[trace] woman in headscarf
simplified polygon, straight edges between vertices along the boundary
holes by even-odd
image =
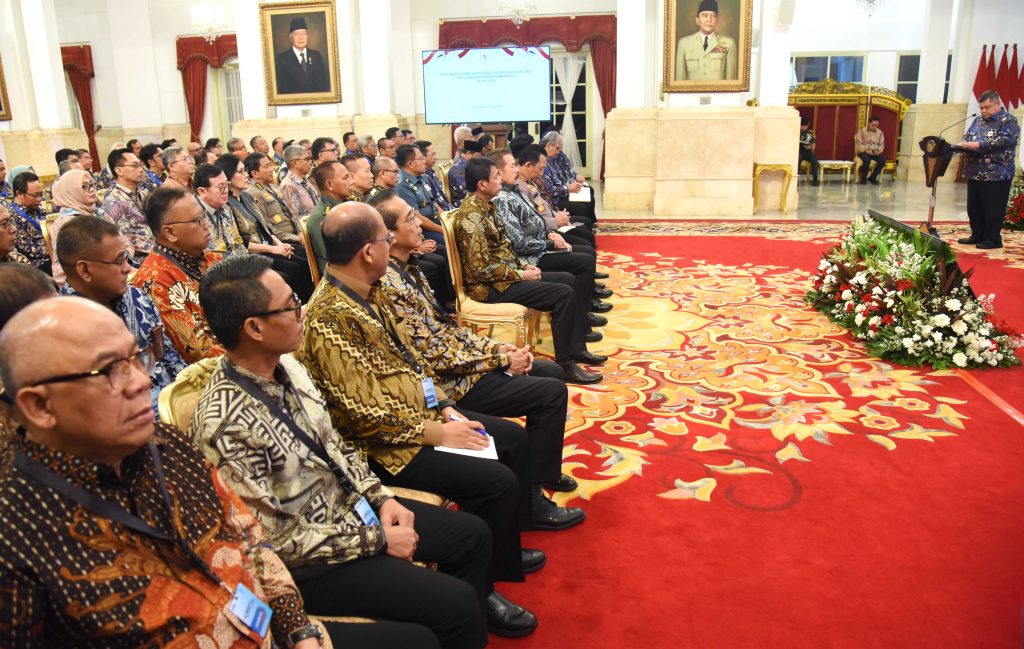
[[[77,215],[101,216],[97,208],[97,183],[89,172],[78,169],[73,169],[64,173],[54,184],[52,190],[53,202],[61,208],[58,215],[49,226],[50,240],[50,254],[52,262],[52,275],[58,285],[64,285],[65,275],[55,253],[57,237],[61,226],[70,219]]]
[[[10,169],[7,175],[7,185],[13,185],[13,181],[16,177],[22,173],[29,172],[36,173],[33,167],[29,165],[20,165]]]

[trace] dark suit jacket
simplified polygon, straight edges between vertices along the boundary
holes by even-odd
[[[327,67],[320,52],[309,48],[306,49],[309,65],[308,76],[304,73],[293,51],[290,47],[277,55],[275,60],[277,81],[277,93],[282,94],[307,93],[314,92],[330,92],[330,85]]]

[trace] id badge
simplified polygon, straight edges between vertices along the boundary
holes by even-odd
[[[272,613],[270,606],[261,600],[243,584],[237,584],[229,609],[236,616],[250,629],[262,637],[266,635]]]
[[[426,407],[429,408],[435,408],[438,404],[438,400],[433,380],[428,377],[421,381],[425,397]]]
[[[378,517],[364,496],[360,498],[355,507],[357,513],[360,517],[365,525],[370,526],[381,526],[381,523]]]

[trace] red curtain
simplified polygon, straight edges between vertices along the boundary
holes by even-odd
[[[97,173],[100,169],[100,160],[95,139],[95,126],[90,79],[95,76],[94,72],[90,45],[78,45],[76,46],[62,46],[61,50],[63,66],[68,75],[73,91],[81,113],[83,129],[87,135],[88,146],[93,163],[93,171]]]
[[[206,78],[207,66],[220,69],[228,57],[237,55],[237,43],[235,33],[218,36],[212,43],[200,36],[178,37],[176,42],[177,48],[177,68],[181,70],[192,141],[199,142],[199,134],[203,123],[206,92]]]
[[[606,117],[615,105],[617,53],[615,43],[596,38],[590,41],[591,56],[596,83],[599,91],[603,111]],[[602,153],[599,176],[602,180],[604,178],[605,164],[605,150],[602,146]]]

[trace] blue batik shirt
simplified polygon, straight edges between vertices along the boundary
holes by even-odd
[[[163,348],[163,358],[155,364],[151,377],[151,396],[155,413],[160,390],[172,383],[178,374],[185,368],[186,364],[165,333],[163,323],[155,305],[142,290],[132,285],[128,285],[127,290],[120,300],[111,306],[113,311],[121,318],[140,346],[155,349],[161,344]],[[61,295],[82,296],[66,282],[61,288]],[[153,343],[158,337],[160,342]]]
[[[964,176],[970,180],[979,181],[1001,181],[1012,180],[1015,172],[1015,154],[1020,135],[1020,128],[1017,119],[1006,110],[1002,109],[988,120],[978,116],[965,134],[963,140],[970,142],[979,142],[981,146],[980,150],[966,152],[964,163]]]
[[[466,169],[465,168],[466,160],[460,155],[449,171],[449,184],[451,196],[451,203],[453,207],[458,207],[467,194],[467,190],[465,176]]]
[[[549,158],[543,174],[543,181],[548,193],[553,201],[558,201],[568,196],[568,185],[575,181],[577,174],[572,168],[570,159],[563,151],[559,151],[556,155]]]

